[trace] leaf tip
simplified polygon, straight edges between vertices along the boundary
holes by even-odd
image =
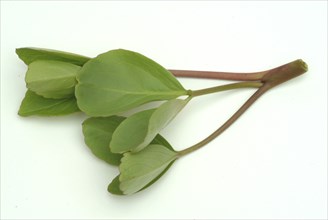
[[[27,117],[29,115],[25,113],[20,110],[19,110],[17,114],[22,117]]]
[[[120,184],[119,179],[119,174],[118,176],[114,178],[110,184],[108,185],[107,190],[110,193],[114,195],[124,195],[122,191],[120,190],[119,185]]]

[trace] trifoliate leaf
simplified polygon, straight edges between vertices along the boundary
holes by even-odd
[[[75,93],[80,109],[87,114],[93,116],[108,116],[123,112],[145,103],[157,100],[166,100],[175,98],[188,93],[169,71],[150,59],[140,54],[130,51],[120,49],[107,52],[96,57],[87,62],[77,74],[77,78],[78,82]]]
[[[62,51],[39,48],[26,47],[28,48],[18,48],[16,49],[16,53],[23,62],[28,65],[33,62],[37,60],[50,60],[61,61],[81,66],[91,58],[75,54]]]
[[[109,144],[112,138],[112,134],[119,125],[125,118],[120,116],[112,116],[108,117],[103,117],[89,118],[84,121],[82,125],[82,130],[84,135],[84,139],[86,144],[90,149],[93,154],[100,159],[110,164],[115,165],[119,165],[122,154],[118,154],[110,152]],[[169,143],[161,136],[157,135],[151,143],[154,144],[160,144],[171,150],[174,150]]]
[[[117,128],[113,134],[112,139],[110,143],[110,148],[112,152],[118,153],[122,153],[128,151],[140,151],[145,147],[149,145],[154,138],[184,107],[190,99],[181,100],[179,99],[175,99],[166,102],[157,108],[143,111],[137,113],[129,117],[122,122]]]
[[[76,74],[80,67],[72,64],[58,61],[46,60],[40,60],[34,62],[29,65],[28,70],[26,74],[25,80],[28,88],[38,94],[46,98],[64,98],[73,97],[75,89],[76,81]]]
[[[80,111],[78,107],[77,106],[75,97],[68,98],[64,99],[50,99],[40,96],[29,90],[26,93],[24,98],[21,104],[18,114],[21,116],[39,115],[40,116],[56,116],[69,114]]]

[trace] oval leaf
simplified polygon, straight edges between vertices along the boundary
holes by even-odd
[[[119,174],[117,177],[113,179],[111,183],[109,184],[107,189],[108,191],[109,192],[116,195],[124,195],[122,191],[120,190],[119,185],[120,185],[119,178]],[[165,138],[164,139],[161,135],[157,135],[151,144],[155,145],[159,145],[163,146],[172,151],[174,151],[174,150],[171,145],[167,142]],[[147,188],[157,181],[162,175],[164,175],[169,168],[173,163],[175,161],[172,161],[160,174],[144,187],[140,190],[139,191],[143,190]]]
[[[108,147],[114,131],[117,127],[125,118],[117,116],[112,116],[105,118],[91,118],[87,119],[83,122],[82,127],[85,142],[95,156],[99,158],[110,164],[115,165],[119,165],[122,154],[118,154],[112,153]]]
[[[40,116],[56,116],[69,114],[80,111],[77,105],[76,100],[74,97],[66,99],[48,99],[38,95],[33,92],[29,90],[26,93],[24,98],[21,104],[18,114],[21,116],[39,115]]]
[[[117,128],[113,134],[112,139],[110,143],[110,148],[112,152],[118,153],[122,153],[128,151],[139,151],[149,145],[154,138],[163,128],[167,126],[170,121],[183,109],[190,99],[189,98],[184,100],[178,99],[171,100],[164,103],[156,109],[147,110],[139,112],[129,117],[122,122]]]
[[[177,159],[177,153],[168,149],[161,145],[149,145],[148,147],[136,153],[125,153],[122,159],[119,168],[120,170],[119,183],[120,181],[119,188],[125,195],[135,193],[141,190],[159,176],[171,163]]]
[[[16,53],[23,62],[28,65],[33,62],[37,60],[53,60],[66,62],[77,65],[81,66],[89,60],[91,58],[75,54],[62,51],[54,50],[39,48],[35,48],[29,47],[31,48],[26,47],[28,48],[18,48],[16,49]]]
[[[124,194],[119,187],[120,186],[120,182],[119,179],[120,175],[117,175],[108,186],[107,191],[115,195],[124,195]],[[171,166],[174,162],[173,160],[160,174],[149,183],[141,189],[137,192],[139,192],[147,188],[153,184],[161,177],[162,177]]]
[[[118,153],[122,153],[133,150],[139,145],[144,142],[144,140],[147,135],[149,119],[156,109],[151,109],[149,110],[141,111],[129,117],[122,122],[120,126],[115,130],[114,134],[109,146],[112,152]]]
[[[75,93],[80,109],[90,116],[108,116],[123,112],[140,105],[151,101],[172,99],[188,93],[171,73],[155,62],[140,54],[131,51],[123,50],[112,50],[88,61],[77,74],[77,78],[78,82]]]
[[[58,61],[46,60],[39,60],[30,64],[27,71],[25,79],[28,88],[36,93],[45,97],[46,98],[66,98],[74,96],[75,87],[76,83],[76,74],[80,67],[72,64]]]

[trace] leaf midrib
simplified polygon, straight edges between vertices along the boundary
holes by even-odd
[[[134,63],[127,62],[126,60],[121,60],[123,61],[115,61],[119,64],[124,64],[128,66],[132,66],[137,69],[138,69],[146,75],[150,75],[155,79],[164,84],[170,85],[170,84],[174,85],[175,88],[177,88],[185,90],[183,86],[181,85],[179,81],[174,78],[170,72],[161,66],[157,67],[155,66],[156,71],[158,74],[162,74],[161,71],[163,70],[163,74],[165,72],[166,76],[167,75],[169,76],[161,77],[161,76],[156,74],[153,72],[143,68],[142,67],[137,65]],[[145,63],[143,61],[143,65],[144,65],[151,69],[152,67],[153,69],[153,64]],[[160,68],[158,67],[162,67],[163,69],[158,69]],[[150,58],[145,57],[148,59]],[[150,60],[153,62],[155,61]]]
[[[27,83],[35,83],[42,82],[40,83],[47,81],[59,80],[68,78],[76,78],[76,76],[74,75],[70,75],[72,76],[65,76],[50,78],[47,79],[47,78],[42,79],[32,80],[31,81],[27,79],[26,78]],[[77,82],[76,79],[75,80],[75,82]]]
[[[87,125],[89,126],[93,129],[98,130],[96,131],[101,131],[103,134],[108,135],[112,134],[114,132],[110,132],[104,131],[106,130],[93,125]]]
[[[64,103],[68,101],[72,101],[69,99],[64,99],[66,100],[61,100],[61,101],[51,105],[48,105],[44,108],[39,108],[35,110],[31,111],[27,111],[24,113],[30,113],[37,112],[43,110],[49,109],[50,108]]]
[[[157,92],[149,90],[145,91],[147,92],[135,91],[130,91],[126,90],[114,89],[104,87],[100,87],[90,83],[83,83],[79,82],[80,86],[83,86],[92,87],[99,90],[109,91],[112,92],[124,94],[142,95],[187,95],[187,91],[186,90],[172,91],[163,91]]]

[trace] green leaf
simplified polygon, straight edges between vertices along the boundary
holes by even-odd
[[[122,153],[128,151],[139,151],[149,145],[154,138],[163,128],[167,126],[170,121],[183,109],[190,99],[189,98],[184,100],[178,99],[171,100],[164,103],[156,109],[152,109],[139,112],[129,117],[122,122],[117,128],[113,134],[112,139],[110,143],[110,148],[112,152],[118,153]]]
[[[124,195],[120,188],[119,189],[120,183],[119,179],[120,175],[117,175],[108,186],[107,191],[115,195]],[[172,164],[173,166],[174,161],[172,161],[160,174],[149,183],[140,190],[137,192],[139,192],[149,187],[153,184],[161,177],[162,177],[171,166]]]
[[[113,116],[105,118],[91,118],[87,119],[83,122],[82,127],[85,142],[95,156],[101,159],[110,164],[115,165],[119,165],[122,154],[116,154],[111,152],[108,146],[112,137],[113,132],[117,127],[125,118],[117,116]]]
[[[120,175],[117,176],[117,177],[112,180],[112,181],[108,186],[108,192],[109,192],[116,195],[124,195],[122,191],[120,190],[119,185],[120,185],[119,178]],[[172,151],[174,151],[174,150],[171,145],[167,142],[165,138],[164,139],[161,135],[157,135],[151,144],[155,145],[159,145],[163,146]],[[160,177],[166,173],[166,172],[174,162],[173,160],[160,174],[149,183],[140,190],[140,191],[145,189],[147,188],[157,181]]]
[[[18,114],[21,116],[39,115],[40,116],[56,116],[69,114],[80,111],[76,103],[76,99],[74,97],[65,99],[48,99],[38,95],[33,92],[29,90],[26,93],[24,98],[21,104]]]
[[[47,60],[39,60],[30,64],[27,71],[25,79],[28,88],[38,94],[47,98],[66,98],[74,96],[75,87],[76,83],[76,76],[77,72],[81,67],[76,65],[59,61]]]
[[[119,165],[122,154],[118,154],[110,152],[109,144],[112,138],[112,134],[119,125],[125,118],[120,116],[112,116],[108,117],[97,117],[89,118],[84,121],[82,125],[82,130],[84,135],[84,139],[86,144],[90,149],[93,154],[100,159],[110,164],[115,165]],[[160,144],[166,147],[171,150],[174,150],[169,143],[161,136],[158,134],[152,142],[152,144]]]
[[[33,62],[37,60],[53,60],[66,62],[77,65],[82,66],[91,58],[75,54],[62,51],[39,48],[26,47],[28,48],[18,48],[16,49],[16,53],[23,62],[28,65]]]
[[[135,193],[139,191],[148,185],[165,171],[168,166],[177,159],[177,153],[174,151],[172,151],[161,145],[149,145],[148,147],[136,153],[125,153],[122,159],[119,167],[120,171],[119,182],[119,189],[126,195]]]
[[[108,116],[123,112],[145,103],[157,100],[166,100],[175,98],[188,93],[171,73],[155,62],[140,54],[130,51],[120,49],[107,52],[96,57],[87,62],[77,74],[77,78],[78,82],[75,93],[80,109],[90,116]]]

